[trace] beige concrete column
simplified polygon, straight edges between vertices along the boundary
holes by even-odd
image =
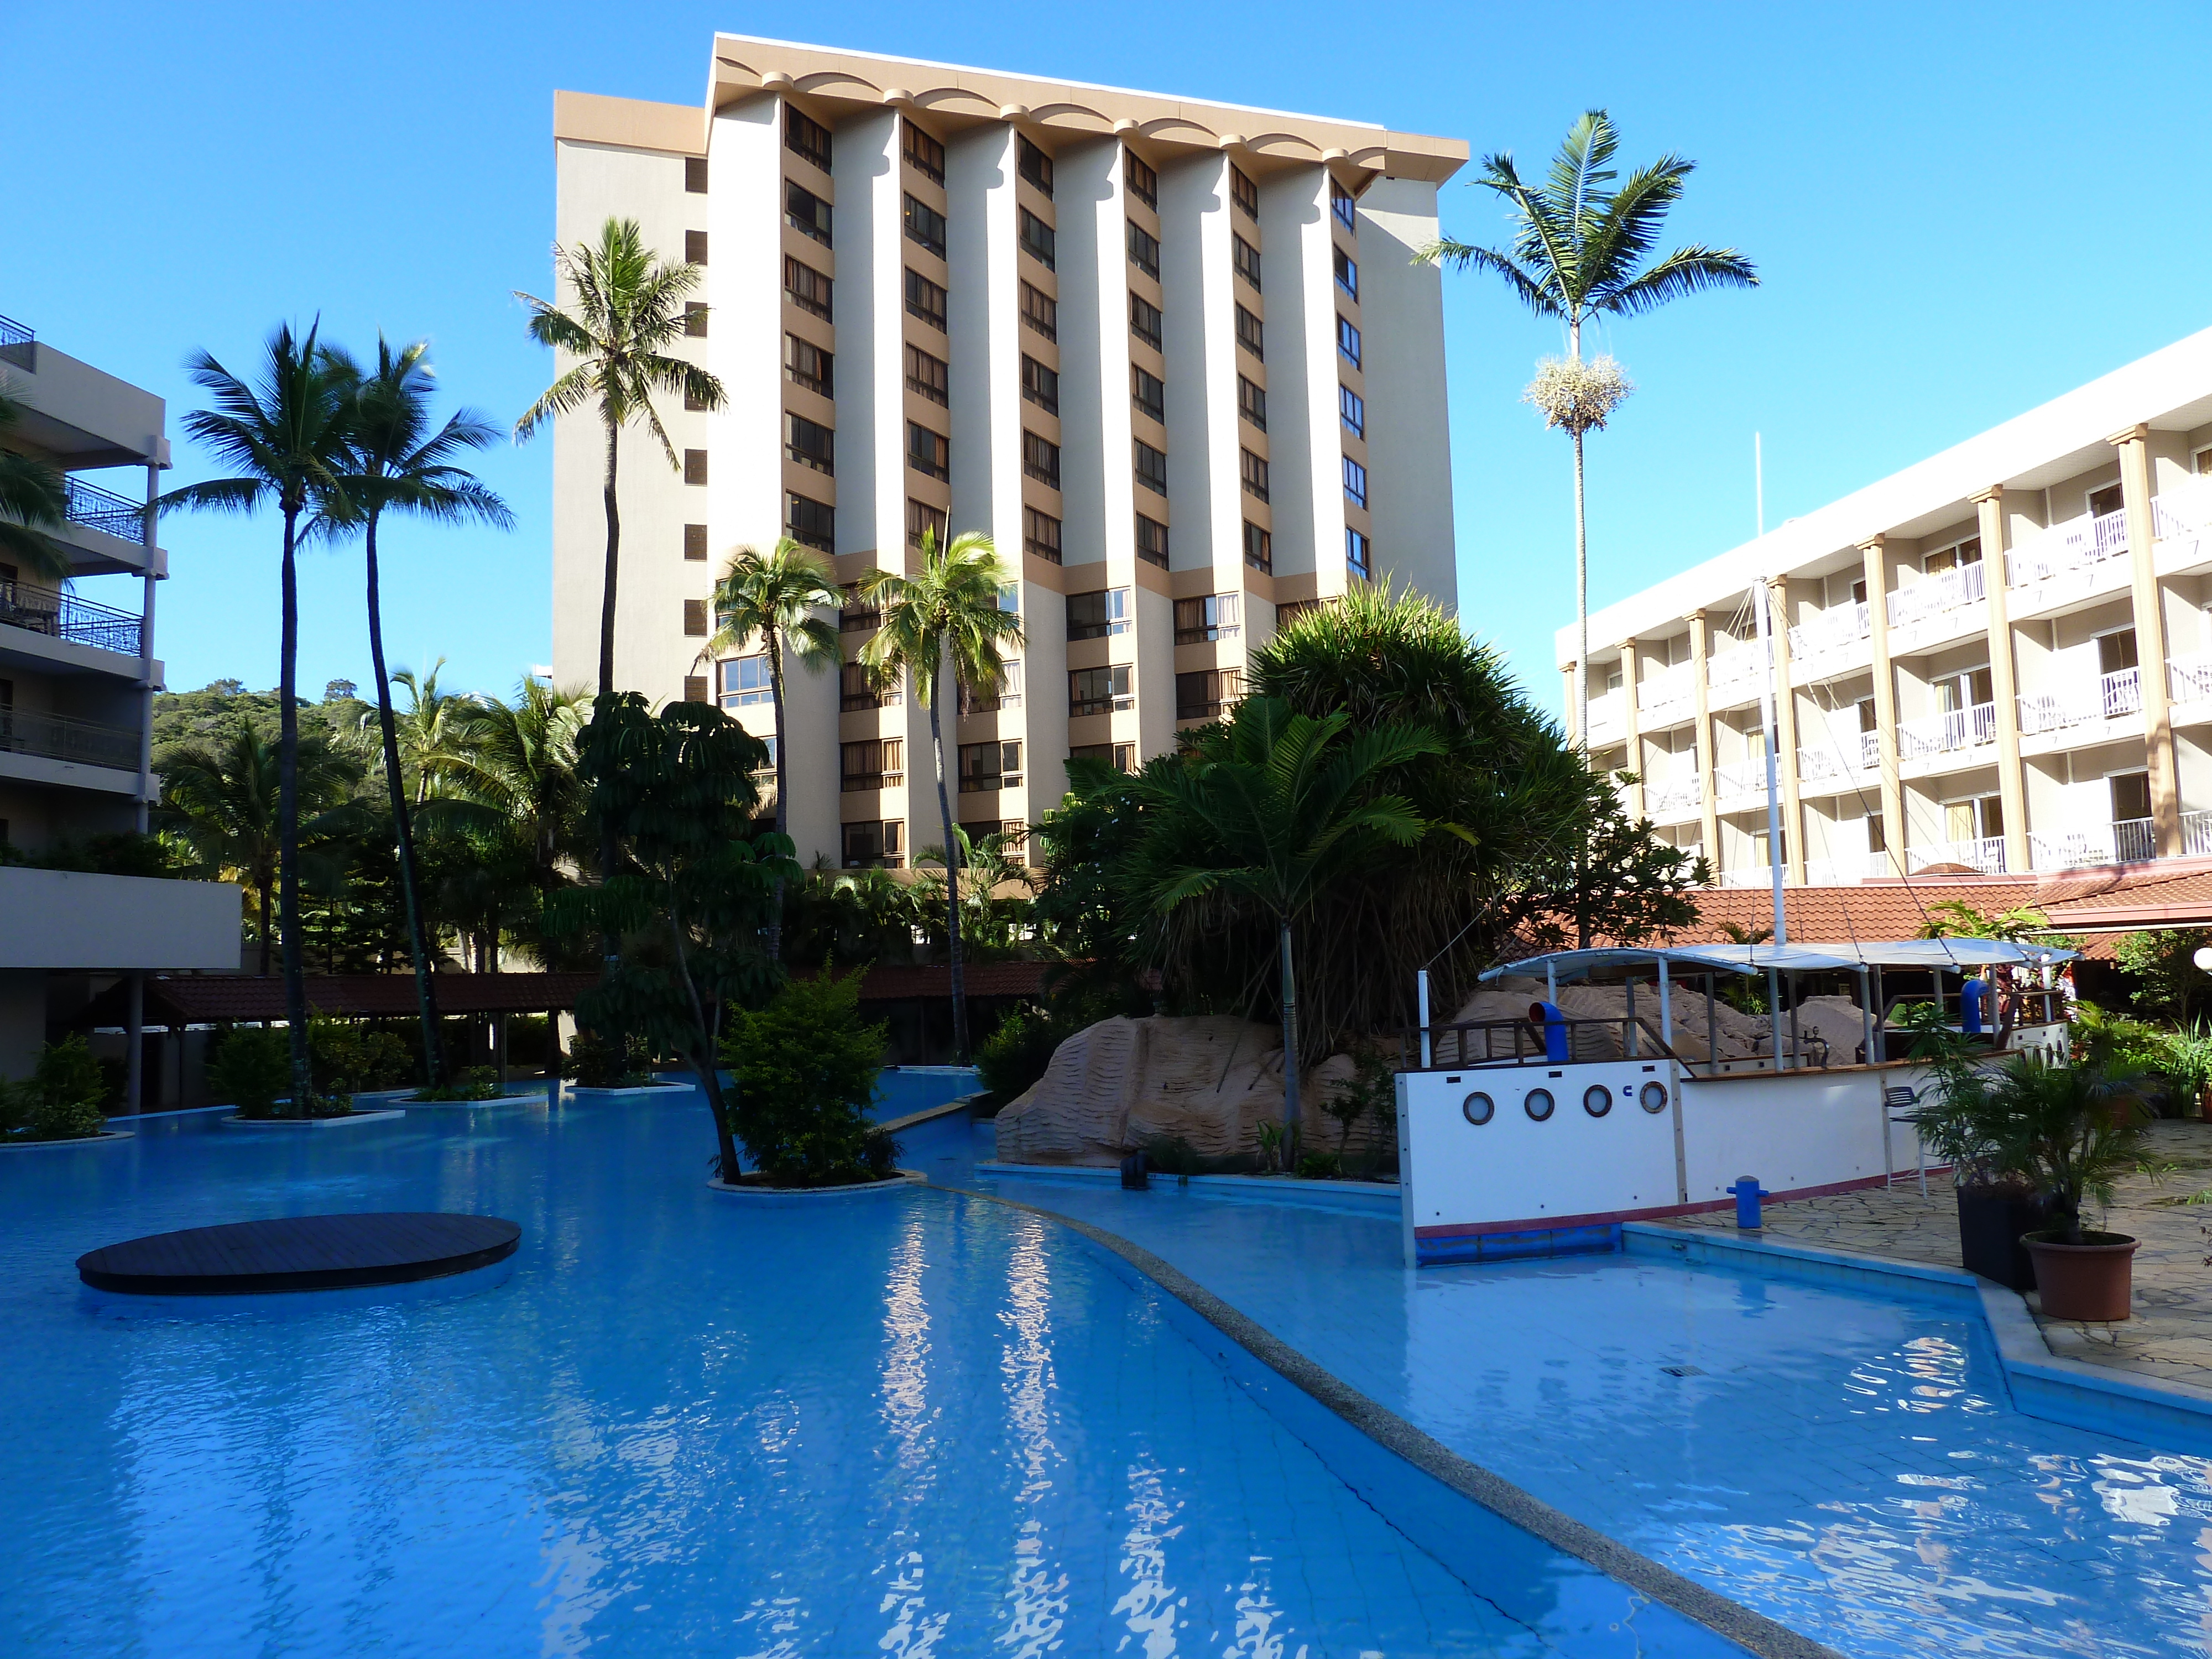
[[[1871,623],[1872,679],[1876,715],[1881,796],[1884,839],[1893,873],[1909,873],[1905,854],[1906,824],[1899,770],[1894,678],[1889,652],[1887,597],[1891,586],[1885,536],[1877,536],[1862,546]]]
[[[2002,504],[2003,489],[1999,484],[1974,495],[1985,573],[1988,643],[1991,668],[2001,801],[2005,827],[2005,868],[2009,873],[2026,873],[2030,868],[2023,763],[2021,759],[2016,667],[2006,581],[2008,532]]]
[[[1771,629],[1774,654],[1777,760],[1782,791],[1780,819],[1787,850],[1787,880],[1800,886],[1806,881],[1805,843],[1797,757],[1796,706],[1790,679],[1789,625],[1791,612],[1788,577],[1780,575],[1769,582],[1773,621]]]
[[[2159,857],[2179,857],[2182,848],[2177,769],[2172,741],[2162,590],[2154,568],[2152,494],[2147,425],[2140,423],[2108,439],[2118,453],[2131,568],[2133,605],[2154,830]]]
[[[1642,780],[1645,759],[1641,750],[1638,705],[1641,653],[1638,642],[1632,637],[1623,646],[1623,687],[1626,767],[1638,781],[1629,786],[1627,799],[1629,815],[1632,820],[1641,820],[1645,815],[1645,795]]]
[[[1565,722],[1570,749],[1581,748],[1581,735],[1577,729],[1579,702],[1577,694],[1577,674],[1579,665],[1570,663],[1563,668],[1565,706]]]
[[[1709,629],[1706,612],[1702,609],[1690,614],[1694,699],[1693,734],[1700,785],[1701,826],[1705,855],[1717,876],[1722,868],[1716,801],[1715,757],[1708,678]]]

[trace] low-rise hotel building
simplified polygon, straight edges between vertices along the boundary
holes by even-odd
[[[1626,799],[1671,842],[1706,854],[1723,885],[1764,885],[1770,878],[1762,692],[1770,681],[1753,606],[1769,605],[1784,857],[1790,882],[1826,884],[1950,871],[2018,874],[2212,854],[2212,330],[2180,342],[1591,616],[1589,664],[1577,665],[1572,628],[1557,636],[1571,710],[1576,672],[1589,674],[1590,749],[1600,763],[1631,773]]]
[[[686,353],[720,378],[726,408],[663,411],[682,465],[672,470],[641,430],[624,435],[617,678],[652,699],[716,700],[764,738],[773,731],[766,663],[757,648],[704,662],[713,585],[733,549],[789,536],[829,556],[848,593],[835,672],[789,675],[790,821],[802,860],[896,866],[939,838],[926,708],[868,684],[856,659],[878,619],[856,595],[866,571],[913,568],[924,532],[989,534],[1013,578],[1001,602],[1021,614],[1027,640],[996,696],[962,696],[953,758],[956,818],[973,835],[1024,828],[1060,799],[1071,754],[1133,766],[1237,700],[1248,654],[1287,607],[1327,601],[1361,578],[1388,579],[1453,603],[1455,586],[1438,272],[1411,258],[1437,232],[1437,187],[1467,160],[1466,144],[1348,122],[718,34],[703,106],[556,94],[557,238],[566,246],[592,239],[608,216],[635,218],[658,253],[702,268]],[[584,410],[555,423],[554,672],[563,684],[593,678],[604,545],[599,417]]]

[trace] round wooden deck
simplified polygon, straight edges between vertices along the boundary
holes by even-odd
[[[494,1217],[442,1212],[378,1212],[285,1218],[189,1229],[147,1237],[94,1249],[76,1263],[82,1282],[100,1290],[141,1295],[252,1294],[391,1285],[451,1275],[499,1262],[514,1253],[521,1233],[517,1223]]]

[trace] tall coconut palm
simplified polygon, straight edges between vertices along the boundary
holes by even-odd
[[[422,674],[404,667],[393,672],[391,681],[408,696],[405,708],[395,707],[396,742],[401,774],[417,807],[440,793],[467,758],[475,703],[467,695],[441,691],[437,678],[446,661],[442,657]]]
[[[58,585],[72,574],[68,553],[46,531],[61,527],[67,517],[66,475],[40,458],[7,447],[14,428],[21,419],[23,404],[0,395],[0,556]]]
[[[1573,440],[1577,626],[1576,735],[1588,745],[1588,599],[1583,442],[1632,389],[1610,356],[1582,360],[1583,325],[1599,317],[1637,315],[1709,287],[1758,285],[1754,266],[1735,250],[1691,244],[1647,264],[1668,213],[1680,199],[1694,162],[1668,152],[1613,189],[1619,134],[1604,110],[1589,110],[1571,125],[1541,185],[1523,182],[1509,152],[1486,156],[1474,183],[1505,200],[1513,241],[1504,252],[1441,238],[1420,250],[1419,260],[1494,271],[1538,317],[1559,319],[1568,329],[1568,357],[1545,360],[1523,397]]]
[[[559,689],[532,678],[524,679],[512,705],[490,696],[471,699],[462,715],[465,740],[446,774],[452,800],[496,815],[527,848],[542,884],[554,881],[562,856],[572,853],[586,805],[587,789],[576,770],[578,737],[585,719],[586,694],[579,689]]]
[[[280,678],[278,927],[282,942],[295,1110],[305,1111],[313,1097],[299,910],[299,734],[296,685],[298,621],[296,553],[303,532],[349,516],[344,489],[356,377],[349,364],[319,343],[316,325],[300,336],[282,324],[265,343],[265,359],[250,384],[203,349],[187,360],[188,378],[210,395],[214,407],[191,411],[183,418],[186,432],[235,473],[185,486],[163,495],[159,506],[247,514],[274,504],[282,519]]]
[[[479,414],[464,408],[437,426],[431,413],[432,373],[424,341],[397,348],[380,337],[375,370],[358,376],[345,485],[350,507],[364,539],[367,614],[381,750],[394,823],[399,879],[415,974],[426,1077],[433,1088],[444,1083],[433,963],[423,921],[422,897],[382,635],[378,537],[385,513],[403,513],[450,524],[478,523],[510,530],[514,516],[500,497],[456,462],[459,455],[494,444],[498,431]]]
[[[948,945],[956,1059],[964,1065],[968,1051],[960,922],[958,853],[950,803],[942,705],[948,682],[988,694],[999,691],[1006,667],[1000,647],[1020,643],[1024,632],[1018,615],[1000,608],[1000,592],[1012,580],[989,538],[979,532],[963,532],[941,549],[933,528],[924,531],[918,573],[911,577],[881,568],[863,576],[860,591],[881,611],[881,626],[863,648],[860,659],[880,684],[891,683],[902,670],[915,696],[927,706],[946,864]]]
[[[839,659],[839,629],[817,613],[839,605],[842,598],[828,561],[786,536],[765,556],[749,545],[736,548],[713,594],[716,629],[702,654],[702,659],[716,659],[740,650],[757,637],[768,660],[775,732],[775,830],[788,835],[785,657],[787,648],[809,672],[817,672]],[[780,960],[784,884],[778,878],[768,933],[768,951],[772,960]]]

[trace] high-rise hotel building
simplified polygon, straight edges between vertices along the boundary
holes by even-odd
[[[706,661],[712,586],[734,548],[791,537],[828,555],[848,592],[836,669],[789,676],[790,820],[802,860],[897,866],[939,838],[926,708],[869,684],[856,660],[877,620],[856,595],[867,570],[913,568],[924,532],[988,533],[1013,578],[1001,602],[1020,612],[1026,638],[999,694],[959,701],[955,817],[972,835],[1025,826],[1060,800],[1071,753],[1134,765],[1237,698],[1247,654],[1289,607],[1329,601],[1357,580],[1389,578],[1452,604],[1455,587],[1439,276],[1411,258],[1436,233],[1437,187],[1467,160],[1466,145],[1364,125],[718,34],[704,108],[560,93],[556,102],[559,241],[589,240],[610,216],[636,219],[654,251],[702,267],[686,351],[721,380],[722,410],[664,410],[680,468],[640,428],[623,435],[617,679],[653,699],[714,699],[765,737],[773,728],[760,647]],[[553,658],[562,684],[593,678],[604,548],[601,427],[591,410],[556,424]]]

